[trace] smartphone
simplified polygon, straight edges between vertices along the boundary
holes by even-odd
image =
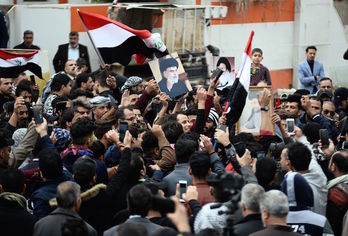
[[[183,197],[182,197],[184,192],[185,193],[186,193],[187,185],[187,181],[185,180],[180,180],[179,183],[180,193],[179,197],[180,195],[180,202],[184,202]]]
[[[286,120],[287,128],[287,132],[290,134],[294,134],[295,122],[296,121],[292,118],[287,118]]]
[[[273,103],[275,108],[280,106],[281,105],[281,101],[280,98],[274,98],[274,103]]]
[[[119,137],[120,141],[123,142],[125,135],[125,134],[128,129],[128,123],[126,122],[120,122]]]
[[[54,129],[54,128],[53,124],[49,124],[47,130],[47,134],[50,136]]]
[[[222,75],[223,71],[219,68],[217,68],[212,74],[210,78],[210,79],[214,79],[215,80],[220,79],[218,78]]]
[[[327,148],[329,145],[329,139],[328,130],[326,129],[320,129],[319,132],[320,139],[321,141],[322,147]]]
[[[246,148],[246,147],[245,143],[241,142],[237,142],[239,143],[234,144],[235,150],[236,148],[236,152],[240,158],[241,157],[244,155]]]
[[[227,126],[225,125],[220,124],[217,128],[225,132],[227,128]]]
[[[33,106],[33,112],[34,120],[36,124],[40,124],[43,123],[43,106],[40,104],[38,104]]]

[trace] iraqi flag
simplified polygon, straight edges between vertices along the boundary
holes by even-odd
[[[12,50],[8,50],[0,49],[0,76],[4,78],[12,78],[17,77],[21,73],[27,70],[31,71],[35,75],[42,79],[42,71],[39,65],[39,51],[37,50],[30,52],[24,52],[22,51],[17,53],[16,51]]]
[[[80,11],[78,10],[81,19],[86,28],[86,30],[89,35],[92,42],[99,52],[105,64],[110,64],[117,62],[126,66],[131,61],[131,57],[135,54],[135,59],[138,64],[143,64],[146,58],[153,58],[153,53],[158,57],[162,57],[168,54],[167,49],[158,33],[153,34],[147,30],[137,30],[129,27],[121,23],[97,14]]]
[[[251,31],[246,47],[243,54],[241,65],[238,72],[237,77],[230,91],[229,95],[229,99],[226,103],[224,112],[227,112],[227,119],[232,125],[236,123],[239,119],[241,115],[244,108],[249,89],[250,83],[250,75],[251,67],[252,59],[251,61],[252,40],[254,35],[254,31]]]

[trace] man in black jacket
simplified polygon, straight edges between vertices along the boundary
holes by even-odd
[[[36,220],[34,216],[30,214],[27,210],[27,204],[26,199],[21,195],[25,192],[24,175],[20,170],[16,169],[9,169],[4,172],[0,178],[0,221],[1,235],[16,235],[31,236],[33,232],[33,228]]]
[[[238,236],[239,235],[248,235],[263,229],[263,225],[260,212],[259,202],[261,198],[265,191],[260,185],[251,183],[246,185],[242,188],[241,195],[241,207],[244,218],[238,222],[234,227],[234,234]]]
[[[88,51],[87,47],[83,45],[78,43],[79,39],[79,35],[78,32],[70,32],[69,35],[69,43],[65,44],[59,45],[58,49],[54,57],[53,62],[54,68],[56,73],[64,70],[64,67],[65,63],[68,59],[72,59],[76,61],[78,58],[82,58],[86,60],[88,68],[87,73],[91,73]]]
[[[33,44],[33,31],[29,30],[25,30],[23,36],[23,43],[20,44],[15,46],[14,49],[31,49],[40,50],[40,47]]]

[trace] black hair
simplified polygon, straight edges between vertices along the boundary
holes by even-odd
[[[79,69],[83,66],[86,65],[87,67],[87,63],[86,59],[82,58],[78,58],[76,61],[77,66]]]
[[[320,83],[323,81],[330,81],[332,85],[332,79],[331,79],[328,77],[324,77],[320,79],[319,82]]]
[[[175,143],[178,139],[184,132],[183,133],[183,128],[181,124],[176,121],[169,121],[171,122],[167,122],[162,125],[162,129],[169,143]]]
[[[59,73],[61,74],[56,74],[52,80],[51,86],[50,86],[52,91],[55,92],[57,92],[61,90],[62,85],[66,86],[71,80],[67,75],[63,73]]]
[[[78,75],[77,76],[75,80],[75,84],[74,87],[78,89],[79,88],[81,88],[81,84],[83,83],[87,83],[88,79],[90,76],[90,75],[86,73],[82,73]]]
[[[71,107],[70,109],[65,110],[62,115],[60,119],[60,127],[66,129],[67,127],[66,122],[72,122],[72,120],[74,116],[74,111]]]
[[[306,52],[307,52],[311,49],[315,49],[313,50],[317,51],[317,48],[314,46],[309,46],[306,48]]]
[[[191,140],[185,139],[179,139],[175,144],[175,149],[176,159],[177,163],[188,163],[190,159],[192,154],[195,152],[197,145],[197,143]]]
[[[147,216],[149,210],[151,209],[152,205],[152,195],[149,189],[142,184],[137,184],[139,185],[136,185],[130,189],[127,195],[127,199],[129,211],[131,215],[139,215],[143,217]]]
[[[320,103],[321,108],[323,104],[323,103],[322,99],[319,97],[315,95],[311,96],[310,95],[310,100],[311,100],[319,101]]]
[[[114,120],[97,120],[95,126],[96,124],[96,130],[95,128],[94,135],[95,135],[97,139],[102,139],[102,138],[106,133],[112,129],[113,121]]]
[[[287,99],[287,102],[296,102],[299,110],[300,108],[301,110],[301,96],[297,94],[292,94],[294,95],[289,95]]]
[[[57,96],[59,97],[54,98],[52,101],[52,107],[56,109],[56,113],[60,112],[64,112],[66,110],[66,106],[69,101],[69,99],[68,98],[63,96],[64,97]]]
[[[15,95],[17,97],[19,97],[22,92],[25,91],[29,93],[30,94],[32,94],[33,90],[32,92],[32,85],[30,81],[23,79],[25,80],[21,80],[18,84],[16,88]]]
[[[158,147],[159,147],[158,140],[154,134],[150,131],[148,131],[143,135],[141,145],[144,153],[148,155],[151,155],[154,149]]]
[[[265,189],[269,189],[270,185],[276,174],[277,168],[277,164],[275,160],[272,158],[267,157],[257,160],[256,165],[256,174],[255,174],[258,181],[258,184],[262,186]]]
[[[309,167],[309,165],[311,161],[311,155],[312,155],[309,149],[304,144],[297,142],[293,143],[292,143],[287,146],[288,150],[288,158],[291,162],[291,166],[297,171],[307,171]]]
[[[132,153],[131,158],[130,164],[130,168],[128,174],[128,182],[133,183],[137,183],[139,180],[141,176],[141,170],[143,170],[144,162],[142,158],[140,153]]]
[[[119,108],[115,111],[114,118],[115,121],[117,124],[118,120],[122,120],[125,119],[124,110],[129,108],[127,107],[122,107],[120,108]]]
[[[4,171],[0,177],[0,183],[2,186],[4,192],[11,192],[19,194],[23,194],[22,193],[24,189],[24,176],[23,172],[18,169],[8,169]]]
[[[75,112],[76,112],[78,107],[82,107],[86,109],[91,110],[91,107],[89,103],[84,101],[84,100],[79,99],[75,99],[72,104],[72,108],[74,111]]]
[[[72,100],[74,100],[81,96],[86,96],[87,98],[87,91],[84,90],[80,88],[74,90],[70,93],[69,98]]]
[[[339,171],[347,174],[348,172],[348,150],[342,150],[333,154],[332,159],[332,161],[336,166],[339,170]]]
[[[217,229],[207,228],[202,230],[196,235],[199,236],[219,236],[220,234],[220,233]]]
[[[210,163],[210,158],[208,153],[201,151],[196,151],[196,152],[192,154],[189,164],[192,171],[193,176],[199,179],[204,179],[208,176],[210,168],[211,168]]]
[[[93,132],[95,128],[94,124],[89,120],[85,119],[81,119],[72,125],[71,130],[72,143],[76,145],[85,145],[89,137],[90,138],[93,134]]]
[[[69,36],[79,36],[79,33],[75,31],[71,31],[69,34]]]
[[[231,71],[231,67],[230,63],[226,57],[220,57],[217,62],[217,66],[218,68],[221,63],[225,64],[226,68],[226,71],[227,69],[230,73]]]
[[[255,48],[253,49],[252,50],[251,55],[252,55],[256,52],[260,53],[262,57],[263,53],[263,51],[259,48]]]
[[[107,82],[106,83],[107,76],[105,72],[106,71],[101,71],[95,75],[95,82],[99,82],[99,84],[103,87],[108,87]]]
[[[197,115],[198,113],[198,106],[194,105],[195,106],[190,106],[185,112],[186,115],[188,116],[193,115]]]
[[[29,30],[25,30],[23,34],[23,36],[30,34],[33,35],[33,31]]]
[[[39,152],[38,156],[39,160],[39,166],[40,170],[45,178],[48,179],[55,179],[61,177],[63,174],[63,163],[59,153],[52,149],[48,148],[46,148]]]

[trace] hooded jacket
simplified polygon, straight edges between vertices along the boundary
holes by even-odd
[[[0,229],[1,235],[5,236],[18,235],[27,236],[31,236],[33,232],[33,228],[36,221],[36,218],[32,215],[26,210],[27,206],[26,200],[23,196],[16,193],[8,192],[4,192],[0,194]]]
[[[316,213],[309,210],[314,204],[313,192],[311,187],[306,180],[301,174],[294,172],[289,172],[285,177],[283,181],[281,186],[281,190],[288,196],[289,208],[289,212],[287,216],[287,224],[293,228],[295,232],[308,235],[333,235],[332,229],[326,217]]]

